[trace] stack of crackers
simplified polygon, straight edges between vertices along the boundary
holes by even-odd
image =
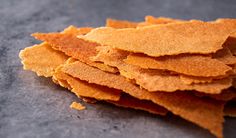
[[[28,47],[20,52],[20,57],[25,69],[36,72],[38,76],[52,77],[53,82],[68,89],[86,102],[104,101],[118,106],[137,109],[164,116],[169,112],[208,130],[214,135],[219,138],[223,137],[223,128],[224,116],[235,116],[235,104],[236,95],[234,78],[236,74],[236,19],[219,19],[209,22],[205,22],[197,20],[183,20],[160,17],[146,16],[144,22],[135,22],[107,19],[106,27],[93,28],[87,27],[79,28],[71,26],[59,33],[35,33],[31,35],[39,40],[43,41],[43,43]],[[78,109],[85,109],[82,105],[74,102],[71,106]]]

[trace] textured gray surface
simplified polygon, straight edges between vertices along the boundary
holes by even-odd
[[[86,104],[88,109],[83,111],[75,111],[70,109],[69,106],[72,101],[79,101],[74,95],[52,83],[50,79],[38,77],[33,73],[29,71],[24,71],[18,57],[19,50],[39,42],[30,37],[30,34],[34,32],[42,32],[59,31],[69,25],[86,26],[99,26],[103,25],[106,18],[111,17],[119,19],[126,19],[136,21],[141,21],[145,15],[165,16],[185,19],[189,19],[193,18],[197,19],[210,20],[220,17],[236,17],[236,0],[230,0],[169,0],[162,1],[152,0],[70,0],[0,0],[0,138],[61,138],[65,137],[76,138],[104,138],[109,137],[118,138],[122,137],[127,138],[157,137],[155,138],[188,138],[213,137],[206,131],[190,123],[172,115],[165,117],[159,117],[138,111],[122,109],[106,104],[98,104],[93,106]],[[230,138],[236,138],[236,119],[226,118],[224,133],[225,137]]]

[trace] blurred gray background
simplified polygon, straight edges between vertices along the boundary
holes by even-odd
[[[80,101],[74,95],[52,83],[50,79],[38,77],[33,73],[29,71],[24,71],[18,57],[19,50],[39,42],[30,37],[30,34],[34,32],[45,32],[60,31],[69,25],[84,26],[103,26],[107,17],[135,21],[142,21],[145,15],[162,16],[184,19],[190,19],[213,20],[217,18],[224,17],[236,18],[236,0],[138,0],[0,0],[0,138],[62,138],[66,137],[73,138],[140,138],[196,138],[213,137],[209,132],[180,118],[173,115],[169,115],[165,117],[156,116],[139,111],[122,109],[108,104],[99,104],[93,105],[85,104],[88,110],[76,111],[68,108],[72,101]],[[224,129],[224,134],[226,138],[236,138],[236,119],[230,118],[226,118]]]

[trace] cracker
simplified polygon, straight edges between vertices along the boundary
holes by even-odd
[[[151,93],[145,90],[140,88],[134,84],[128,81],[123,77],[119,75],[105,72],[96,68],[94,68],[79,61],[73,63],[65,65],[62,70],[62,71],[71,75],[72,76],[88,82],[113,88],[121,90],[130,95],[141,100],[149,100],[156,104],[162,106],[173,113],[200,126],[209,130],[210,132],[218,137],[222,137],[222,123],[224,122],[223,113],[223,103],[213,100],[208,100],[202,99],[187,92],[177,92],[171,93],[161,92]]]
[[[175,19],[166,17],[156,17],[148,15],[149,16],[145,16],[145,22],[151,24],[166,24],[171,23],[184,22],[184,20]]]
[[[236,56],[236,32],[232,33],[231,33],[230,37],[228,37],[228,38],[224,44],[224,47],[228,48],[233,56]]]
[[[142,54],[130,54],[125,61],[126,63],[139,66],[142,68],[151,69],[159,69],[173,71],[178,73],[187,75],[191,76],[210,77],[223,76],[227,74],[231,69],[231,68],[220,61],[216,59],[212,59],[212,58],[208,56],[196,55],[185,55],[167,56],[154,58],[152,57],[146,56]]]
[[[133,28],[117,29],[105,27],[93,29],[93,30],[84,36],[77,36],[87,40],[97,42],[103,45],[106,45],[123,50],[139,53],[143,53],[155,57],[167,55],[176,55],[184,53],[195,53],[206,54],[213,53],[222,48],[223,44],[228,37],[232,30],[227,29],[221,24],[215,24],[197,21],[190,21],[192,22],[174,23],[161,25],[157,25],[146,27],[134,29]]]
[[[52,79],[53,82],[69,90],[71,90],[72,89],[69,83],[65,80],[56,78],[57,77],[53,76]]]
[[[93,28],[89,27],[85,27],[79,28],[76,27],[71,25],[72,26],[70,26],[65,29],[64,30],[62,33],[74,35],[74,36],[79,35],[84,35],[91,31]]]
[[[72,102],[72,105],[71,103],[70,108],[77,110],[83,110],[87,108],[80,103],[76,102]]]
[[[109,18],[106,20],[106,27],[110,27],[119,29],[124,28],[136,28],[138,24],[137,22],[133,22],[124,20],[117,20]]]
[[[187,84],[191,85],[189,84],[203,83],[211,83],[212,82],[214,78],[208,77],[200,77],[192,76],[180,75],[180,79],[183,83]]]
[[[162,115],[166,115],[168,111],[164,108],[158,105],[153,103],[153,102],[145,100],[140,100],[131,96],[130,96],[126,94],[122,94],[122,96],[121,96],[119,101],[106,101],[108,102],[116,105],[119,106],[127,108],[130,108],[140,110],[146,111],[153,114]]]
[[[233,100],[235,97],[236,99],[236,94],[235,89],[231,88],[228,89],[224,90],[223,89],[222,93],[218,94],[208,94],[196,92],[194,93],[196,96],[203,97],[209,97],[216,100],[223,101],[227,101],[225,102]]]
[[[40,76],[51,77],[57,66],[58,66],[64,63],[68,58],[65,54],[59,51],[54,51],[56,50],[52,49],[50,45],[46,43],[42,43],[42,44],[31,46],[33,47],[28,47],[21,51],[19,55],[22,61],[21,61],[25,70],[30,70],[36,72],[38,76]]]
[[[76,79],[66,74],[61,71],[62,66],[59,66],[56,70],[54,74],[53,73],[53,77],[57,79],[58,80],[62,80],[67,81],[67,82],[70,86],[72,88],[71,91],[75,93],[77,96],[81,96],[85,97],[94,98],[98,100],[107,100],[118,101],[120,97],[120,93],[122,93],[118,90],[113,89],[102,86],[101,86],[94,84],[90,84],[86,82],[82,81],[78,79]]]
[[[33,36],[37,39],[48,42],[51,45],[60,51],[64,52],[67,55],[86,63],[90,65],[98,68],[105,71],[116,73],[117,71],[117,69],[103,64],[104,63],[96,63],[90,60],[89,57],[92,56],[96,55],[97,52],[96,51],[94,47],[98,46],[100,44],[85,41],[74,36],[75,35],[70,34],[52,33],[46,33],[48,34],[42,33],[35,33],[31,35]]]
[[[125,77],[129,78],[130,79],[134,79],[137,84],[151,92],[162,91],[169,92],[173,92],[177,90],[195,90],[201,92],[212,94],[216,94],[221,93],[222,90],[225,89],[229,88],[232,84],[232,79],[230,78],[226,78],[219,80],[215,80],[210,83],[206,84],[208,85],[202,84],[191,84],[191,85],[183,83],[178,75],[171,75],[170,73],[166,73],[162,71],[157,70],[153,70],[141,69],[140,67],[128,64],[127,64],[123,61],[127,56],[129,53],[107,47],[103,46],[98,48],[99,52],[97,56],[93,58],[93,60],[103,62],[108,65],[113,66],[118,68],[122,74],[120,75],[126,75]]]
[[[231,65],[236,64],[236,57],[234,56],[233,55],[228,47],[224,47],[224,48],[218,51],[214,54],[213,53],[213,58],[214,58],[222,62],[227,65]],[[217,65],[216,67],[218,67]]]

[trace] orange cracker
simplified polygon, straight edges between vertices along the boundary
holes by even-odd
[[[167,110],[149,101],[143,101],[133,98],[130,96],[124,96],[124,94],[121,98],[117,99],[118,97],[118,95],[114,95],[114,89],[105,87],[103,89],[99,89],[99,87],[101,88],[104,86],[101,86],[97,85],[98,88],[95,88],[96,85],[87,83],[87,82],[81,83],[83,82],[70,76],[65,74],[66,73],[61,72],[61,67],[58,67],[53,77],[56,78],[61,86],[65,87],[65,84],[67,84],[70,86],[65,88],[73,89],[72,90],[78,97],[82,97],[83,100],[86,100],[86,102],[93,102],[94,104],[94,100],[89,99],[89,101],[88,100],[88,98],[94,98],[100,100],[108,100],[108,102],[116,105],[119,106],[131,108],[138,109],[142,110],[147,111],[154,114],[165,115],[167,112]],[[68,59],[70,60],[66,62],[68,63],[72,63],[74,62],[73,59]],[[108,91],[106,90],[110,90],[110,94]],[[86,85],[88,87],[83,87]],[[115,90],[115,91],[119,91],[117,90]]]
[[[153,102],[145,100],[140,100],[131,96],[130,96],[126,94],[122,94],[119,101],[106,101],[108,102],[116,105],[119,106],[127,108],[131,108],[139,110],[143,110],[153,114],[164,115],[166,115],[168,111],[164,108],[158,105],[153,103]]]
[[[72,102],[72,105],[71,103],[70,108],[77,110],[83,110],[87,108],[80,103],[74,102]]]
[[[220,102],[213,100],[206,100],[193,95],[187,92],[177,92],[171,93],[161,92],[151,93],[145,90],[140,88],[134,84],[126,80],[126,78],[119,75],[114,74],[105,72],[96,68],[94,68],[79,61],[73,63],[65,65],[62,69],[62,71],[82,80],[97,84],[121,90],[130,95],[141,100],[149,100],[156,104],[162,106],[173,113],[202,127],[209,130],[211,133],[218,137],[222,137],[222,123],[224,122],[223,113],[223,107],[224,105]]]
[[[162,69],[176,72],[182,74],[193,76],[210,77],[223,76],[227,74],[227,72],[231,70],[231,67],[228,66],[216,59],[212,59],[212,58],[208,56],[196,55],[185,55],[167,56],[154,58],[152,57],[146,56],[142,54],[130,54],[125,61],[126,63],[139,66],[142,68],[151,69]]]
[[[72,88],[71,91],[75,93],[77,96],[81,96],[85,97],[94,98],[98,100],[107,100],[118,101],[120,97],[120,91],[113,89],[102,86],[101,86],[94,84],[90,84],[86,82],[82,81],[78,79],[76,79],[66,74],[61,71],[62,66],[59,66],[56,71],[53,75],[56,79],[61,80],[67,81],[67,82],[70,86]]]
[[[222,62],[227,65],[231,65],[236,64],[236,57],[234,56],[233,55],[228,47],[224,47],[224,48],[218,51],[214,54],[213,53],[213,58],[214,58]]]
[[[106,27],[110,27],[119,29],[124,28],[136,28],[138,24],[137,22],[133,22],[124,20],[117,20],[108,18],[106,21]]]
[[[229,88],[232,84],[232,79],[230,78],[226,78],[219,80],[215,80],[210,83],[206,84],[208,85],[202,84],[194,84],[188,85],[190,84],[183,83],[178,75],[171,75],[170,73],[166,73],[162,71],[157,70],[153,70],[141,69],[140,67],[128,64],[127,64],[123,61],[126,57],[128,54],[127,52],[114,49],[107,47],[103,46],[98,48],[99,52],[96,57],[91,58],[94,59],[92,60],[103,62],[108,65],[116,67],[119,69],[121,74],[130,79],[134,79],[137,84],[151,92],[162,91],[169,92],[173,92],[177,90],[195,90],[201,92],[212,94],[217,94],[221,93],[222,90],[225,89]]]
[[[232,30],[225,28],[223,24],[214,24],[205,22],[197,21],[190,21],[192,22],[174,23],[161,25],[157,25],[135,29],[133,28],[117,29],[105,27],[99,28],[94,29],[84,36],[77,36],[88,40],[97,42],[103,45],[106,45],[123,50],[139,53],[143,53],[155,57],[167,55],[176,55],[184,53],[197,53],[206,54],[213,53],[222,48],[223,44],[228,37]]]
[[[84,35],[91,31],[93,28],[89,27],[85,27],[79,28],[76,27],[71,25],[72,26],[70,26],[65,29],[64,30],[62,33],[74,35],[75,36],[80,35]]]
[[[148,15],[149,16],[145,16],[145,22],[151,24],[164,24],[173,23],[180,22],[184,22],[184,20],[175,19],[171,18],[163,17],[156,17]]]
[[[59,51],[52,49],[50,45],[46,43],[42,43],[42,44],[31,46],[33,47],[28,47],[21,51],[19,55],[22,61],[23,66],[24,64],[24,69],[27,70],[31,70],[37,73],[38,77],[39,76],[51,77],[57,66],[64,63],[68,58],[65,54]]]
[[[183,83],[187,84],[191,85],[189,84],[200,83],[210,83],[214,80],[212,79],[216,79],[217,78],[205,77],[200,77],[192,76],[180,75],[180,79]]]
[[[24,65],[24,69],[29,70],[31,70],[35,72],[40,76],[51,77],[53,73],[57,66],[64,63],[68,58],[68,56],[67,56],[63,53],[62,52],[53,50],[51,45],[47,43],[41,43],[41,44],[26,48],[23,51],[22,49],[19,55],[22,60],[22,64]],[[62,33],[67,34],[73,34],[74,36],[79,35],[85,34],[89,32],[92,28],[77,28],[73,26],[69,26],[69,27],[65,29]],[[67,87],[69,87],[68,85],[66,86],[65,81],[63,85],[63,86]],[[58,81],[58,83],[62,83],[64,82]]]
[[[232,33],[231,33],[230,37],[228,37],[228,38],[224,44],[224,47],[228,48],[230,50],[231,54],[235,56],[236,54],[236,32]]]
[[[224,90],[223,89],[222,93],[218,94],[208,94],[196,92],[194,92],[195,95],[201,97],[209,97],[216,100],[223,101],[229,101],[234,99],[235,97],[236,99],[236,94],[235,89],[231,88],[228,89]]]
[[[47,42],[60,51],[64,52],[65,54],[88,64],[92,66],[94,66],[102,70],[115,73],[117,72],[117,69],[103,64],[104,63],[96,63],[90,60],[89,57],[92,56],[96,55],[97,52],[96,51],[94,47],[98,46],[100,44],[88,42],[80,39],[71,34],[52,33],[46,33],[48,34],[40,33],[35,33],[33,34],[32,34],[35,38]]]

